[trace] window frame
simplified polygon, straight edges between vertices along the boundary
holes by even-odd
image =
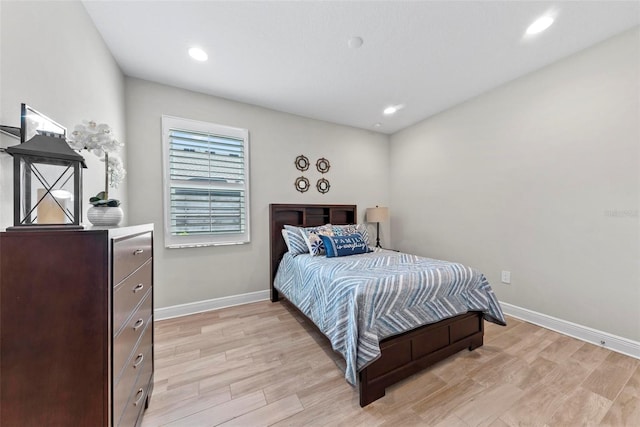
[[[250,193],[249,144],[249,133],[247,129],[232,127],[203,121],[181,118],[162,114],[162,144],[163,166],[163,211],[164,233],[164,244],[166,248],[178,248],[201,247],[245,244],[250,243]],[[171,191],[173,183],[182,183],[179,187],[190,188],[184,185],[187,181],[171,179],[170,150],[171,145],[170,138],[170,130],[181,130],[189,132],[209,133],[219,136],[242,140],[244,153],[244,184],[242,188],[244,192],[244,219],[245,227],[244,232],[223,234],[173,235],[171,231]],[[196,185],[192,184],[194,189],[228,189],[228,184],[213,183],[208,185],[200,184]]]

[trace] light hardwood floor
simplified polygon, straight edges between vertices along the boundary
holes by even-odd
[[[155,349],[156,364],[155,387],[150,405],[143,419],[143,426],[331,426],[335,425],[356,426],[511,426],[522,425],[579,426],[583,425],[640,426],[640,361],[509,317],[507,328],[485,322],[485,345],[471,352],[466,350],[388,389],[386,396],[364,408],[359,408],[357,390],[348,385],[337,365],[342,359],[331,351],[330,345],[285,302],[261,302],[191,316],[156,322]]]

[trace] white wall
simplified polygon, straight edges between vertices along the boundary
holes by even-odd
[[[126,78],[127,133],[129,164],[129,214],[131,222],[153,222],[156,228],[155,255],[156,264],[155,301],[158,308],[269,289],[269,203],[324,203],[357,204],[359,220],[363,220],[366,207],[388,204],[388,136],[380,134],[305,118],[132,78]],[[249,129],[250,140],[251,243],[246,245],[175,249],[165,249],[163,240],[162,163],[161,118],[163,114]],[[322,176],[312,167],[303,174],[294,167],[294,158],[301,154],[306,155],[314,165],[317,158],[324,157],[330,161],[332,167],[325,177],[332,183],[329,193],[322,195],[315,190],[315,181]],[[295,178],[301,175],[308,177],[314,187],[305,193],[298,193],[293,186]],[[383,240],[389,236],[389,224],[384,224],[381,231]],[[375,238],[373,226],[370,230]]]
[[[1,0],[0,8],[0,124],[20,127],[20,104],[24,102],[71,130],[84,119],[93,119],[110,124],[119,138],[124,141],[124,78],[119,68],[80,2],[24,1],[9,1]],[[4,153],[0,153],[0,230],[13,224],[13,203],[12,158]],[[86,218],[89,198],[104,189],[104,164],[93,154],[82,152],[88,167],[84,172],[83,218]],[[126,213],[127,199],[126,186],[122,185],[118,190],[111,190],[110,196],[121,200]],[[0,139],[0,148],[16,144],[18,140],[2,135]]]
[[[391,137],[391,196],[393,245],[403,250],[437,258],[456,260],[475,266],[486,274],[501,301],[637,341],[640,337],[640,221],[638,216],[640,185],[640,31],[636,28],[399,132]],[[500,284],[500,270],[512,271],[512,285]]]

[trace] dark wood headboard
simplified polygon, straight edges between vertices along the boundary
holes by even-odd
[[[286,245],[281,233],[284,225],[290,225],[303,227],[307,227],[323,225],[329,223],[338,225],[353,224],[357,222],[357,205],[351,205],[299,204],[270,204],[270,276],[271,300],[274,302],[278,300],[278,292],[273,286],[273,281],[277,271],[278,266],[284,254],[287,250]]]

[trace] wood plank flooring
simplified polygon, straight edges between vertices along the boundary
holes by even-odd
[[[386,396],[363,409],[359,407],[357,390],[347,383],[337,365],[343,362],[326,341],[286,302],[261,302],[156,322],[155,349],[156,367],[154,392],[142,426],[334,426],[573,426],[592,425],[615,426],[640,426],[640,361],[512,318],[502,327],[485,322],[485,345],[471,352],[466,350],[388,389]]]

